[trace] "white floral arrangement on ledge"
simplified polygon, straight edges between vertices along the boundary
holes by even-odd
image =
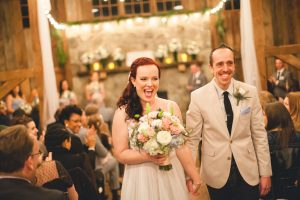
[[[200,52],[200,48],[198,44],[196,43],[198,42],[193,41],[189,41],[186,48],[187,49],[187,53],[192,56],[195,55],[196,55]]]
[[[87,65],[89,65],[93,63],[94,61],[94,54],[91,52],[87,52],[83,53],[80,57],[80,60],[82,64]]]
[[[121,65],[121,64],[125,59],[125,55],[122,50],[121,48],[118,48],[114,49],[114,50],[112,54],[113,59],[120,67]]]
[[[95,53],[95,59],[100,61],[108,58],[109,57],[109,53],[105,47],[101,46],[100,46],[95,50],[94,55]]]
[[[175,52],[179,52],[181,50],[182,46],[181,42],[176,38],[175,38],[171,39],[171,40],[168,45],[169,51],[173,53]]]
[[[158,58],[162,63],[162,61],[166,56],[167,58],[168,53],[168,49],[166,45],[158,45],[157,49],[154,53],[155,57]]]

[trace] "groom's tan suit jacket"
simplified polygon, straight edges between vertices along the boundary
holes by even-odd
[[[240,88],[248,92],[244,95],[250,98],[241,100],[237,106],[237,99],[233,97],[231,102],[234,115],[231,136],[228,132],[226,122],[214,80],[201,88],[191,93],[191,101],[187,112],[186,121],[187,130],[191,133],[188,142],[195,156],[200,138],[202,138],[201,159],[201,176],[204,182],[210,186],[216,188],[220,188],[224,186],[228,180],[231,164],[232,155],[233,155],[238,168],[241,175],[246,182],[251,185],[258,185],[261,176],[271,176],[272,173],[267,135],[264,127],[262,111],[256,88],[247,84],[232,79],[233,83],[233,90]]]

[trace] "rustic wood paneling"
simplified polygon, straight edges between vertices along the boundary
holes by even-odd
[[[257,61],[261,83],[261,86],[264,91],[267,87],[266,84],[267,76],[266,67],[265,56],[264,58],[265,52],[264,53],[265,43],[265,31],[263,21],[264,21],[263,14],[264,16],[263,9],[263,5],[261,0],[252,0],[251,3],[252,19],[254,35],[254,40],[256,53]]]

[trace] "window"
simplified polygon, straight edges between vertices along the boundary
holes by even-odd
[[[164,12],[168,11],[177,10],[183,9],[182,5],[181,0],[158,0],[156,1],[157,11],[160,12]]]
[[[116,16],[119,14],[118,9],[118,0],[93,0],[92,2],[93,8],[92,10],[94,17],[109,17]]]
[[[125,11],[125,15],[130,15],[146,13],[150,13],[150,0],[125,0],[124,5]]]
[[[225,10],[229,10],[240,9],[240,0],[228,0],[230,1],[226,1],[225,4]]]
[[[23,28],[29,28],[30,26],[29,15],[28,4],[28,0],[20,0],[20,4],[21,12],[22,20]]]

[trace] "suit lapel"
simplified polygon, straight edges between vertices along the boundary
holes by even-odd
[[[231,138],[233,137],[235,130],[239,120],[240,114],[241,105],[243,101],[240,101],[238,106],[237,104],[237,100],[234,96],[233,98],[233,102],[232,106],[234,114],[232,129],[231,134]],[[235,92],[236,88],[240,87],[237,81],[234,81],[234,89],[233,87],[234,91],[232,92]]]

